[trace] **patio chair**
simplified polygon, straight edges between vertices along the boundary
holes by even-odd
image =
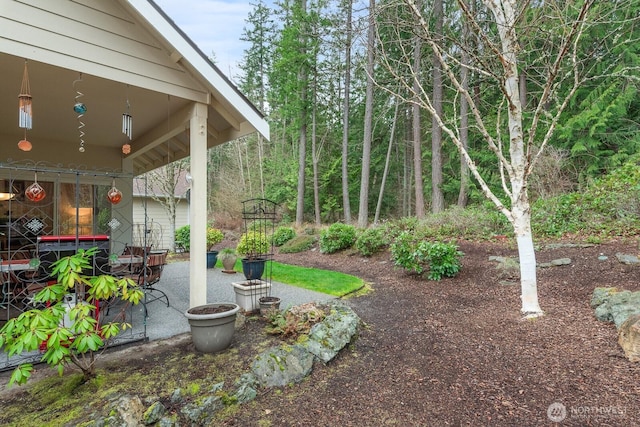
[[[33,300],[34,295],[46,286],[46,282],[42,281],[37,268],[31,266],[32,253],[27,250],[21,250],[6,254],[2,254],[0,258],[2,262],[2,268],[0,272],[0,283],[2,286],[2,291],[0,307],[10,310],[15,310],[19,313],[31,308],[37,308]]]
[[[138,264],[131,264],[130,270],[116,270],[114,273],[120,277],[124,277],[132,279],[136,284],[142,288],[145,294],[145,298],[142,302],[145,310],[145,318],[148,314],[147,305],[154,301],[161,300],[166,301],[167,308],[170,305],[167,293],[153,286],[160,281],[169,250],[155,251],[151,252],[150,248],[128,247],[132,255],[137,256],[141,256],[141,254],[146,254],[146,263]],[[149,248],[149,252],[144,250]]]

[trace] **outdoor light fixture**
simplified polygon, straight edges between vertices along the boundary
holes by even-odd
[[[14,198],[16,194],[14,193],[0,192],[0,201],[6,201],[10,200]]]
[[[188,172],[185,176],[185,179],[188,185],[190,186],[193,181],[193,178],[191,174],[189,173]]]

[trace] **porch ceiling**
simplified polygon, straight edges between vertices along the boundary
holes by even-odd
[[[190,155],[189,124],[196,104],[207,105],[207,147],[211,147],[257,131],[268,139],[269,129],[264,117],[222,74],[152,0],[136,0],[52,2],[48,0],[0,0],[0,149],[0,161],[47,161],[98,167],[120,168],[139,174]],[[33,151],[24,154],[16,145],[24,136],[24,130],[18,127],[18,101],[26,59],[33,101],[33,128],[27,132],[27,138],[33,145]],[[133,136],[130,155],[124,156],[120,147],[129,140],[122,132],[122,114],[127,112],[127,98],[133,120]],[[82,95],[78,100],[86,105],[88,112],[80,119],[73,109],[79,91]],[[82,120],[86,152],[79,156],[80,134]]]
[[[58,142],[70,151],[77,152],[80,142],[79,119],[86,125],[82,128],[87,152],[96,147],[103,147],[119,151],[128,138],[122,133],[122,114],[126,112],[128,97],[133,121],[132,157],[134,172],[138,174],[158,167],[166,163],[189,156],[188,111],[192,103],[188,100],[106,79],[69,70],[35,61],[27,61],[33,103],[33,128],[27,131],[27,138],[33,145],[31,159],[35,161],[44,160],[38,156],[38,145],[47,142]],[[18,128],[18,101],[25,60],[19,57],[0,53],[0,117],[0,161],[19,157],[18,141],[24,138],[24,129]],[[209,107],[209,147],[225,142],[220,136],[225,134],[232,126],[219,112]],[[73,109],[77,95],[76,90],[84,94],[78,99],[87,106],[87,113],[80,119]]]

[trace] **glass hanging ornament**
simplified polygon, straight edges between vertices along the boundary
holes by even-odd
[[[83,129],[85,125],[82,119],[87,110],[86,105],[80,101],[80,98],[84,96],[84,94],[76,89],[76,83],[81,82],[82,80],[82,73],[80,73],[80,77],[73,82],[73,87],[76,92],[75,101],[73,108],[74,112],[79,115],[77,116],[79,136],[80,141],[79,152],[83,153],[85,152],[84,141],[84,133]]]
[[[117,189],[115,183],[115,178],[112,183],[112,188],[108,191],[107,196],[108,201],[113,205],[114,205],[118,204],[121,200],[122,199],[122,195],[121,191]]]
[[[37,171],[34,174],[34,183],[28,186],[25,191],[25,195],[30,201],[34,202],[38,202],[42,200],[46,197],[46,193],[44,189],[37,181]]]
[[[30,129],[32,128],[32,99],[27,65],[27,61],[25,59],[23,75],[19,97],[19,128]]]

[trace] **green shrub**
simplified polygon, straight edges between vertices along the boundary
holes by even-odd
[[[532,206],[532,228],[536,235],[557,237],[566,234],[613,236],[635,234],[640,225],[640,160],[634,158],[621,167],[607,175],[595,181],[582,191],[562,195],[549,199],[539,199]]]
[[[369,228],[360,232],[356,240],[355,246],[359,253],[364,256],[370,256],[378,252],[381,252],[389,243],[388,234],[386,228],[382,227],[376,227],[372,228]]]
[[[273,235],[272,239],[275,246],[279,247],[283,245],[295,237],[296,233],[292,227],[287,227],[281,226],[276,229]]]
[[[295,237],[289,241],[279,248],[279,253],[297,253],[305,251],[310,249],[316,241],[316,238],[313,236],[304,235]]]
[[[221,242],[224,238],[224,235],[221,230],[218,229],[211,226],[208,226],[206,230],[206,250],[208,250],[214,245]]]
[[[384,225],[387,230],[391,241],[392,240],[399,236],[403,231],[415,231],[418,226],[419,222],[416,217],[404,217],[386,224]]]
[[[407,231],[402,231],[390,245],[391,258],[395,265],[409,271],[415,272],[421,274],[423,270],[422,266],[418,263],[414,254],[417,248],[418,242],[414,235]]]
[[[190,225],[186,225],[176,229],[175,236],[174,240],[177,247],[182,247],[185,251],[190,252]],[[222,231],[209,225],[206,230],[206,250],[208,250],[214,245],[220,242],[224,239],[224,235]]]
[[[31,309],[24,312],[17,317],[9,319],[0,330],[0,347],[9,357],[31,355],[40,351],[40,360],[57,369],[61,376],[66,366],[74,365],[82,371],[83,382],[95,377],[96,371],[95,359],[103,353],[107,343],[115,341],[120,331],[131,327],[125,320],[124,307],[119,315],[114,315],[114,321],[97,321],[95,314],[97,301],[113,300],[135,305],[139,303],[144,296],[144,292],[131,278],[120,278],[110,275],[87,276],[84,272],[91,271],[92,261],[98,251],[97,247],[86,250],[80,249],[77,253],[60,259],[52,264],[52,277],[56,279],[56,283],[50,284],[36,294],[34,301],[43,305],[43,309]],[[25,384],[31,376],[33,365],[27,362],[17,367],[12,374],[9,383]],[[82,285],[85,293],[85,300],[71,306],[64,303],[66,295],[73,293],[76,285]]]
[[[463,253],[459,251],[456,245],[448,243],[423,241],[418,244],[415,255],[419,262],[423,263],[428,265],[429,272],[427,278],[430,280],[439,280],[444,277],[453,277],[461,270],[461,258]]]
[[[341,250],[350,248],[355,242],[356,238],[356,228],[351,225],[339,223],[333,223],[329,228],[322,231],[320,237],[320,251],[323,253],[334,253]]]
[[[242,234],[236,248],[236,253],[247,258],[256,258],[269,253],[270,247],[266,234],[254,231],[249,231],[246,233]]]
[[[174,241],[175,241],[175,245],[184,248],[185,251],[190,252],[190,225],[186,225],[176,229]]]
[[[413,235],[406,231],[400,234],[390,246],[391,255],[395,265],[418,274],[422,274],[428,270],[427,278],[431,280],[439,280],[443,277],[454,277],[460,270],[462,253],[455,244],[438,242],[420,241]]]

